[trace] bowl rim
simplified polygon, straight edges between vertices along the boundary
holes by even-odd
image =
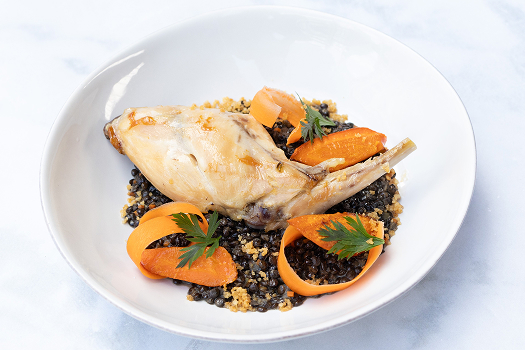
[[[125,313],[147,324],[168,332],[183,336],[210,341],[233,343],[264,343],[275,342],[293,339],[331,330],[353,322],[366,316],[399,298],[409,291],[427,275],[438,262],[452,243],[463,223],[471,203],[475,185],[477,164],[477,153],[475,137],[470,117],[460,97],[455,89],[439,70],[417,52],[398,40],[386,34],[368,26],[347,18],[315,10],[291,6],[267,5],[255,5],[224,8],[196,15],[174,23],[157,30],[137,40],[114,53],[96,69],[86,77],[68,98],[53,122],[45,142],[45,146],[42,153],[39,174],[39,182],[40,202],[48,231],[55,245],[67,263],[85,283],[99,295]],[[470,126],[470,134],[473,143],[472,166],[470,177],[470,195],[468,200],[461,210],[461,220],[454,225],[454,233],[444,248],[435,252],[432,259],[426,260],[420,269],[423,273],[413,275],[397,288],[390,292],[388,298],[383,297],[379,303],[372,303],[355,317],[339,317],[319,325],[305,327],[276,335],[260,335],[255,339],[248,335],[240,334],[222,334],[197,330],[178,326],[174,329],[167,327],[161,322],[156,323],[144,316],[144,312],[136,310],[120,300],[120,298],[94,280],[82,269],[74,264],[66,249],[54,234],[58,228],[54,224],[49,203],[50,195],[46,189],[51,171],[51,166],[59,140],[57,136],[61,130],[60,126],[66,122],[68,116],[66,112],[72,107],[84,88],[95,78],[111,65],[117,58],[166,31],[175,31],[187,25],[225,14],[230,15],[255,11],[279,11],[301,16],[308,13],[326,17],[335,21],[350,23],[355,26],[365,29],[400,44],[418,56],[422,61],[431,66],[453,91],[462,107]]]

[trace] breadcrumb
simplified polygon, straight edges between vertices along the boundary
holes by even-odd
[[[231,294],[234,299],[230,302],[225,303],[225,307],[234,312],[241,311],[241,312],[254,311],[254,309],[251,305],[251,297],[248,293],[247,290],[241,287],[235,287],[231,289]]]

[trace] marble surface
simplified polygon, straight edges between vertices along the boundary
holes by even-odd
[[[522,300],[525,290],[525,271],[521,249],[525,244],[522,221],[525,211],[521,201],[524,193],[520,180],[525,169],[522,155],[525,151],[521,136],[525,129],[525,3],[521,0],[491,1],[402,1],[288,1],[278,4],[314,9],[348,18],[382,31],[412,48],[434,65],[450,82],[466,105],[476,137],[478,163],[476,184],[469,210],[455,240],[438,263],[421,282],[403,296],[365,318],[319,335],[273,344],[274,349],[350,348],[435,349],[497,348],[516,349],[525,348],[525,304]],[[196,340],[167,333],[137,321],[114,307],[87,286],[66,263],[55,246],[47,230],[40,205],[38,177],[42,150],[54,119],[69,96],[91,72],[112,56],[138,39],[175,22],[217,9],[239,6],[278,3],[258,1],[164,1],[77,1],[73,2],[24,0],[16,2],[1,1],[3,17],[0,27],[0,160],[3,199],[0,204],[0,347],[4,349],[242,349],[264,349],[269,345],[234,345]]]

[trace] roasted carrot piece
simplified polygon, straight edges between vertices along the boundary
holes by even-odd
[[[285,284],[293,291],[301,295],[308,296],[339,291],[349,287],[363,276],[378,258],[382,251],[382,245],[376,246],[369,250],[367,262],[360,273],[352,280],[348,282],[337,284],[315,285],[309,283],[301,279],[295,272],[289,264],[286,258],[284,250],[287,245],[304,236],[296,227],[290,225],[286,230],[281,241],[280,250],[278,258],[278,270],[281,277]],[[368,233],[377,237],[382,238],[384,237],[383,226],[380,222],[376,231]]]
[[[194,214],[198,215],[203,219],[200,225],[204,232],[206,232],[208,225],[207,221],[199,209],[195,206],[189,203],[183,202],[171,202],[167,203],[148,211],[140,218],[139,225],[144,223],[147,221],[157,217],[166,216],[170,216],[173,214],[181,213]]]
[[[199,224],[203,231],[207,232],[208,222],[198,208],[189,203],[179,202],[173,202],[158,207],[146,213],[141,219],[138,227],[133,230],[127,242],[127,252],[134,263],[145,276],[154,279],[161,279],[167,277],[180,279],[209,286],[217,286],[231,282],[237,278],[237,269],[230,254],[222,247],[218,247],[212,256],[206,259],[205,255],[200,257],[188,268],[176,268],[180,260],[181,250],[185,247],[175,247],[155,249],[146,249],[146,247],[154,241],[176,232],[184,232],[173,220],[172,214],[181,213],[191,213],[199,215],[203,220]]]
[[[318,230],[326,225],[331,228],[335,228],[331,222],[332,221],[339,222],[349,229],[352,229],[343,217],[352,217],[355,221],[356,217],[355,214],[347,213],[337,213],[333,214],[329,214],[307,215],[296,217],[286,221],[302,233],[302,235],[324,249],[329,250],[335,243],[335,241],[323,241],[323,236],[319,235]],[[360,219],[367,232],[372,232],[376,230],[377,222],[366,216],[360,216]]]
[[[168,216],[162,216],[154,218],[142,223],[136,228],[132,232],[127,241],[127,251],[129,256],[142,273],[147,277],[154,279],[161,279],[165,277],[147,271],[140,263],[142,254],[148,245],[156,240],[176,232],[183,232],[175,222]]]
[[[333,133],[323,137],[322,139],[316,138],[313,143],[307,142],[298,147],[291,156],[291,159],[308,165],[313,166],[332,158],[345,158],[345,162],[342,164],[330,169],[330,171],[335,171],[355,164],[366,159],[383,150],[386,142],[386,136],[367,128],[359,127]]]
[[[266,87],[258,91],[251,102],[250,110],[250,114],[262,124],[269,127],[273,126],[277,118],[286,119],[294,126],[299,125],[299,121],[304,118],[305,112],[300,102],[291,95],[283,91]]]
[[[169,248],[148,249],[143,251],[141,259],[141,265],[147,270],[155,274],[211,287],[220,286],[234,281],[237,277],[237,271],[236,266],[231,256],[225,248],[219,247],[216,249],[211,257],[207,258],[203,255],[196,259],[189,269],[187,266],[176,268],[180,260],[180,256],[185,252],[181,252],[182,247],[171,247]]]

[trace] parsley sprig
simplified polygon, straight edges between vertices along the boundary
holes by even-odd
[[[308,105],[304,103],[300,96],[298,95],[300,101],[302,105],[306,112],[306,124],[304,121],[300,121],[301,127],[301,134],[306,143],[309,139],[312,145],[316,136],[322,139],[326,134],[322,128],[322,126],[335,126],[335,123],[331,120],[322,116],[320,112],[312,108]]]
[[[177,268],[186,266],[185,265],[189,262],[188,268],[191,268],[192,263],[206,252],[206,258],[212,256],[215,250],[219,245],[220,236],[216,238],[211,238],[219,225],[218,220],[218,214],[214,211],[209,220],[208,229],[206,234],[200,229],[198,218],[196,214],[186,214],[184,213],[172,214],[177,225],[186,233],[186,239],[197,244],[195,244],[181,249],[183,253],[180,257],[181,260],[177,266]]]
[[[319,234],[324,237],[322,241],[336,241],[335,245],[327,253],[333,253],[338,252],[338,260],[345,258],[349,258],[358,253],[367,251],[376,246],[384,244],[384,240],[371,235],[367,232],[360,220],[358,215],[356,213],[356,220],[348,216],[343,217],[353,229],[349,229],[339,222],[331,221],[334,228],[325,225],[325,227],[318,230]]]

